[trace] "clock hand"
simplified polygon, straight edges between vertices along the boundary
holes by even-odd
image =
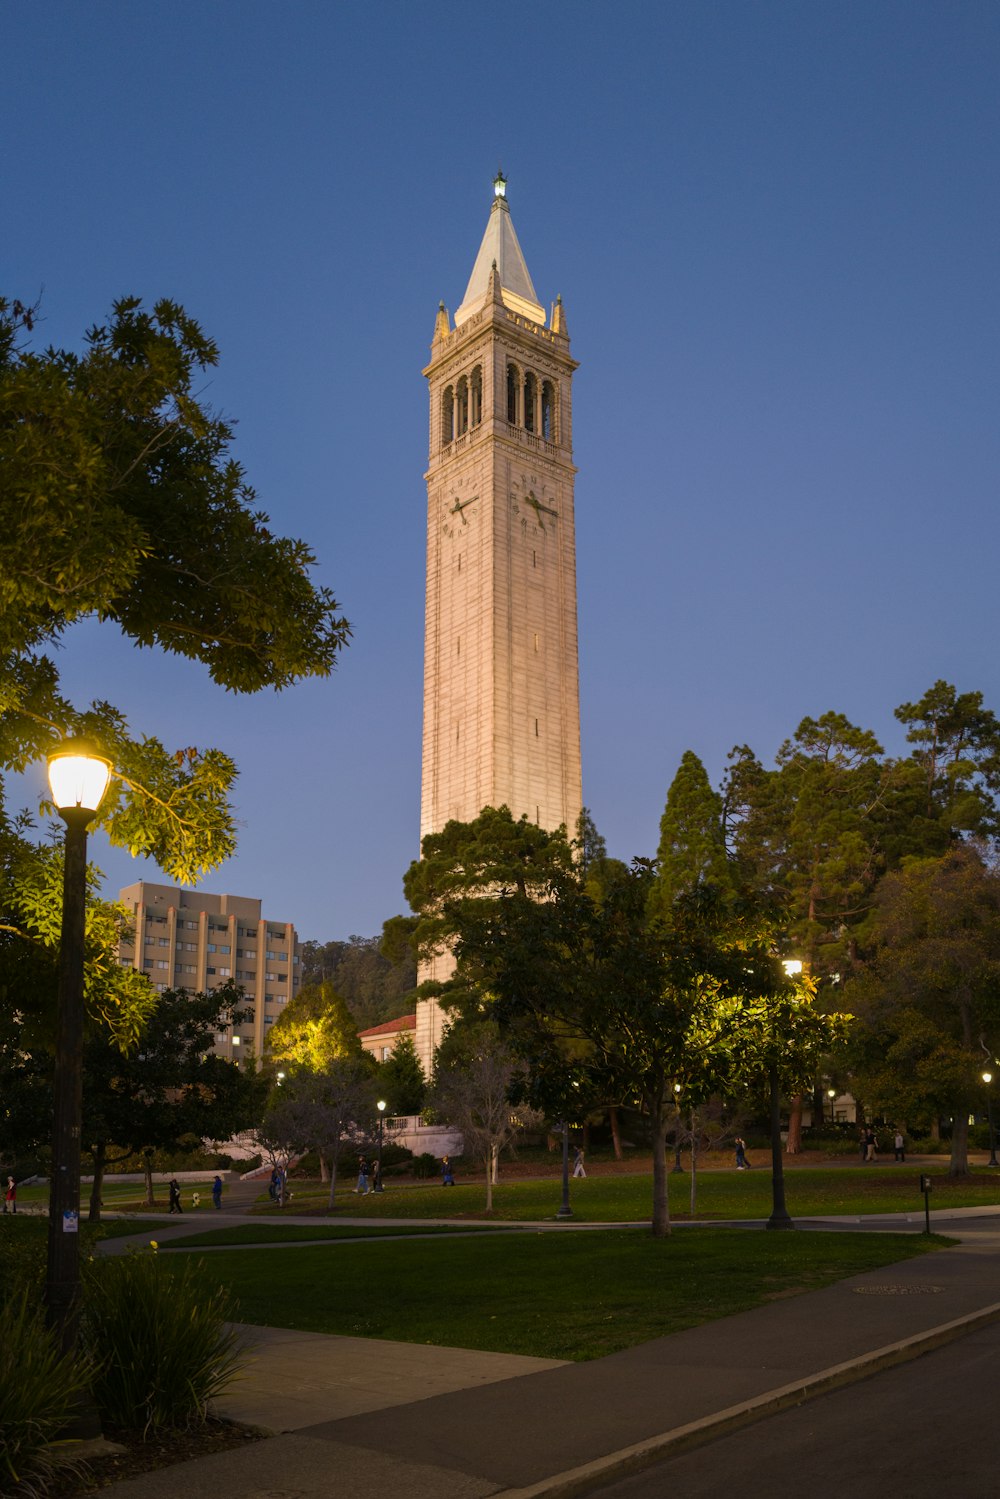
[[[455,503],[450,513],[453,514],[459,514],[468,506],[474,504],[477,500],[479,496],[474,496],[464,502],[460,501],[456,498]]]

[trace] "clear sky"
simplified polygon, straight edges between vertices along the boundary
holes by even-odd
[[[4,220],[0,243],[5,293],[43,301],[43,339],[72,345],[124,293],[178,299],[222,347],[204,397],[237,423],[237,453],[278,531],[307,539],[356,633],[332,679],[242,700],[219,691],[199,668],[125,645],[108,626],[77,626],[60,655],[64,684],[79,701],[106,696],[169,746],[220,745],[239,761],[240,852],[203,886],[263,898],[266,912],[318,940],[372,933],[402,905],[401,873],[418,851],[427,409],[423,378],[438,300],[458,306],[486,223],[497,162],[506,170],[513,219],[541,302],[562,294],[573,342],[584,797],[615,856],[653,853],[667,788],[687,747],[718,777],[733,744],[748,742],[767,760],[804,715],[837,709],[899,747],[892,710],[942,676],[1000,710],[997,590],[1000,356],[1000,7],[992,0],[652,0],[485,4],[242,0],[8,4],[3,6]],[[92,849],[111,889],[158,871],[124,857],[97,833]]]

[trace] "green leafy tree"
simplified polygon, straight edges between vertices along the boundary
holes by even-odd
[[[378,1072],[378,1086],[387,1102],[389,1113],[397,1115],[417,1115],[423,1109],[427,1088],[427,1084],[411,1034],[405,1033],[398,1038],[390,1056],[380,1064]]]
[[[384,951],[381,938],[352,935],[346,941],[308,942],[303,945],[302,981],[307,985],[328,979],[342,996],[354,1017],[357,1029],[362,1030],[395,1018],[412,1009],[412,998],[416,983],[416,960],[409,946],[405,942],[389,955]]]
[[[723,820],[723,798],[712,788],[702,762],[691,750],[683,754],[680,766],[670,786],[660,826],[660,838],[656,861],[656,876],[651,897],[653,909],[666,913],[678,895],[693,890],[701,881],[724,887],[729,877]]]
[[[967,1175],[968,1119],[982,1103],[982,1068],[1000,1050],[1000,874],[974,846],[959,846],[937,859],[912,861],[885,878],[879,890],[871,954],[846,993],[861,1025],[855,1061],[860,1085],[872,1103],[897,1118],[953,1115],[950,1176]]]
[[[342,997],[329,981],[316,984],[306,984],[286,1006],[270,1031],[269,1044],[270,1061],[273,1067],[299,1067],[314,1072],[323,1072],[333,1060],[349,1056],[359,1057],[362,1051],[354,1018]]]

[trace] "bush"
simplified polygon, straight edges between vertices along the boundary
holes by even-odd
[[[97,1367],[93,1390],[103,1418],[112,1426],[148,1434],[159,1429],[198,1426],[205,1422],[207,1401],[228,1386],[242,1358],[237,1333],[224,1325],[230,1309],[222,1289],[206,1290],[198,1263],[187,1261],[178,1269],[164,1267],[154,1253],[133,1253],[97,1261],[87,1267],[85,1287],[84,1345]]]
[[[78,1399],[89,1383],[91,1371],[85,1359],[62,1355],[46,1325],[37,1294],[25,1289],[0,1305],[3,1333],[0,1339],[0,1429],[4,1437],[0,1449],[0,1489],[6,1493],[15,1485],[19,1495],[43,1494],[56,1470],[81,1472],[83,1466],[60,1456],[58,1433],[66,1428]]]
[[[413,1173],[417,1178],[424,1179],[436,1175],[440,1169],[438,1160],[434,1155],[428,1152],[424,1152],[413,1158]]]

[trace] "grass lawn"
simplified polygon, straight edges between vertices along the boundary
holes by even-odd
[[[203,1262],[208,1280],[228,1286],[237,1302],[234,1316],[251,1324],[576,1360],[596,1358],[684,1328],[738,1312],[794,1290],[812,1290],[860,1271],[891,1264],[941,1245],[941,1239],[859,1233],[770,1233],[712,1228],[684,1231],[663,1242],[638,1233],[535,1234],[381,1243],[284,1252],[280,1249],[213,1254]]]
[[[908,1165],[870,1167],[801,1168],[785,1173],[786,1199],[791,1216],[838,1215],[923,1211],[923,1198],[918,1189],[918,1171]],[[384,1193],[338,1199],[338,1212],[368,1217],[469,1219],[483,1217],[486,1190],[481,1182],[460,1183],[453,1188],[431,1185],[387,1184]],[[571,1202],[576,1218],[598,1222],[648,1221],[651,1214],[652,1180],[648,1173],[591,1177],[571,1183]],[[745,1172],[713,1171],[699,1173],[696,1218],[767,1218],[771,1209],[771,1170],[759,1168]],[[494,1189],[494,1220],[530,1220],[554,1218],[562,1194],[559,1179],[529,1178],[503,1181]],[[931,1208],[987,1205],[1000,1206],[1000,1173],[951,1185],[944,1167],[932,1172]],[[292,1180],[293,1197],[287,1211],[326,1213],[327,1188],[316,1182]],[[671,1215],[678,1220],[689,1219],[690,1175],[668,1177]],[[264,1194],[256,1211],[278,1213]]]
[[[233,1244],[237,1245],[377,1237],[381,1238],[431,1234],[456,1235],[489,1232],[505,1233],[505,1225],[479,1224],[421,1224],[417,1221],[411,1226],[382,1225],[375,1223],[370,1226],[342,1225],[332,1222],[314,1227],[257,1220],[256,1222],[195,1234],[159,1244],[161,1250]]]

